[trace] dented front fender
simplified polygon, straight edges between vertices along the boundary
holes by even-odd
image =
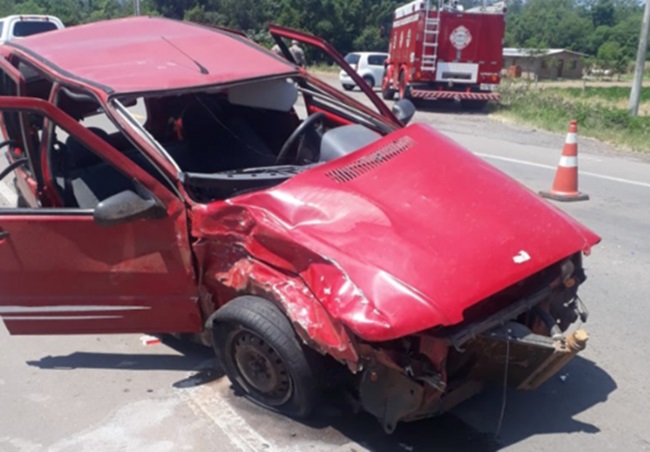
[[[315,349],[347,364],[351,371],[356,372],[360,367],[359,357],[352,338],[343,325],[332,317],[302,278],[296,264],[306,265],[312,257],[307,251],[291,243],[284,237],[274,236],[265,227],[260,225],[247,209],[223,204],[197,207],[193,212],[193,235],[200,238],[192,245],[200,267],[201,305],[207,319],[221,306],[236,297],[245,294],[260,296],[276,303],[292,322],[297,333],[304,342]],[[293,254],[291,261],[283,258],[281,253],[277,253],[278,246]]]

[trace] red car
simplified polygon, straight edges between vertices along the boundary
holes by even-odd
[[[212,346],[233,385],[252,400],[275,411],[298,417],[309,415],[323,386],[333,385],[349,392],[391,432],[397,423],[442,413],[507,374],[508,383],[527,390],[538,386],[585,346],[586,333],[568,329],[587,315],[576,291],[585,278],[581,259],[600,237],[477,157],[422,123],[404,126],[414,111],[407,99],[388,109],[330,46],[317,38],[273,25],[271,31],[287,58],[275,55],[235,32],[157,18],[129,18],[80,26],[31,37],[1,46],[0,116],[8,165],[0,175],[17,187],[19,207],[0,209],[0,312],[11,334],[196,333]],[[330,53],[367,95],[373,108],[360,104],[292,63],[284,41],[295,39]]]

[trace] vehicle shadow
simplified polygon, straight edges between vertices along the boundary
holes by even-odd
[[[325,394],[315,416],[307,421],[297,421],[309,429],[318,430],[333,430],[370,451],[402,451],[411,452],[436,450],[438,452],[466,450],[491,452],[515,444],[535,435],[572,433],[595,434],[601,431],[598,426],[576,420],[575,416],[606,400],[617,387],[612,377],[593,362],[578,356],[558,374],[534,392],[506,391],[506,404],[501,431],[496,436],[504,393],[500,388],[493,388],[461,405],[450,413],[426,420],[400,424],[392,435],[386,435],[378,422],[374,417],[355,408],[341,391],[332,391]],[[179,355],[163,354],[74,353],[66,356],[48,356],[27,364],[44,369],[75,369],[79,368],[141,370],[173,370],[186,371],[188,376],[174,383],[174,387],[182,389],[207,384],[225,376],[223,371],[216,366],[213,352],[210,348],[164,336],[163,344],[177,351]],[[296,422],[288,418],[273,418],[266,421],[284,428]],[[242,408],[251,405],[242,399]],[[261,410],[260,416],[268,416],[268,412]],[[237,394],[231,393],[232,399],[240,399]]]
[[[364,413],[354,414],[329,397],[330,411],[334,408],[334,414],[322,414],[306,424],[315,428],[331,427],[371,451],[456,451],[461,450],[484,451],[496,451],[536,435],[574,433],[596,434],[601,431],[598,426],[576,420],[575,416],[592,407],[607,400],[609,396],[617,387],[616,383],[605,371],[589,360],[577,357],[558,374],[536,391],[528,392],[508,390],[506,394],[506,406],[501,430],[498,435],[496,431],[502,407],[503,393],[500,388],[489,389],[483,394],[462,404],[450,413],[437,417],[420,421],[400,424],[392,435],[385,435],[377,420]]]
[[[555,376],[535,391],[527,392],[511,390],[507,392],[506,407],[502,429],[499,435],[499,442],[506,447],[535,435],[572,433],[597,434],[601,431],[598,425],[583,422],[574,418],[579,414],[607,400],[617,388],[615,380],[603,369],[593,362],[578,356]],[[479,427],[483,431],[490,429],[494,431],[501,408],[502,392],[498,390],[491,390],[474,399],[469,403],[460,407],[454,412],[468,422]]]
[[[433,101],[413,100],[415,106],[418,112],[433,113],[440,113],[464,115],[486,116],[495,110],[496,106],[492,103],[482,106],[473,105],[460,102],[441,100]]]
[[[481,451],[490,452],[499,450],[502,446],[495,438],[493,434],[481,432],[455,415],[450,413],[427,420],[400,424],[392,435],[386,434],[376,419],[367,413],[355,413],[350,410],[344,411],[340,405],[337,413],[332,411],[330,398],[330,406],[310,421],[303,423],[309,427],[318,429],[331,428],[337,431],[352,442],[360,444],[365,450],[380,452],[407,451],[428,451],[444,452],[467,451]]]
[[[214,365],[214,352],[208,347],[187,341],[182,341],[170,336],[160,336],[161,343],[166,346],[178,352],[180,354],[149,353],[143,354],[104,353],[98,352],[77,352],[64,356],[47,356],[35,361],[27,361],[27,365],[44,369],[55,369],[59,370],[80,369],[118,369],[142,371],[154,370],[191,371],[206,367],[206,361],[211,361],[210,365]],[[215,374],[221,373],[217,378],[223,374],[219,371]]]

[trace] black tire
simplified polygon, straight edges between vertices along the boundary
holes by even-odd
[[[373,77],[368,75],[367,75],[363,77],[364,82],[371,88],[375,88],[374,87],[375,82]]]
[[[345,84],[343,85],[342,85],[344,89],[344,90],[349,91],[353,90],[354,86],[355,85],[351,85]]]
[[[405,82],[405,75],[403,71],[401,71],[399,77],[399,92],[398,94],[400,99],[410,99],[411,95],[410,94],[410,88]]]
[[[386,90],[382,89],[382,98],[385,100],[393,100],[395,95],[395,90],[391,89],[392,88],[387,88]]]
[[[305,352],[288,318],[272,303],[267,300],[252,296],[242,296],[231,301],[221,308],[215,315],[213,323],[214,348],[218,358],[234,387],[248,399],[266,408],[292,417],[301,418],[308,417],[311,413],[318,395],[318,388],[315,377]]]

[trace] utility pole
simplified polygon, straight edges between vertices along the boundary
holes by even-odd
[[[134,11],[136,16],[139,16],[140,14],[140,0],[134,0]]]
[[[629,101],[629,111],[632,116],[637,116],[641,94],[644,71],[647,54],[648,40],[648,36],[650,28],[650,0],[646,0],[645,9],[643,17],[640,37],[633,81]]]

